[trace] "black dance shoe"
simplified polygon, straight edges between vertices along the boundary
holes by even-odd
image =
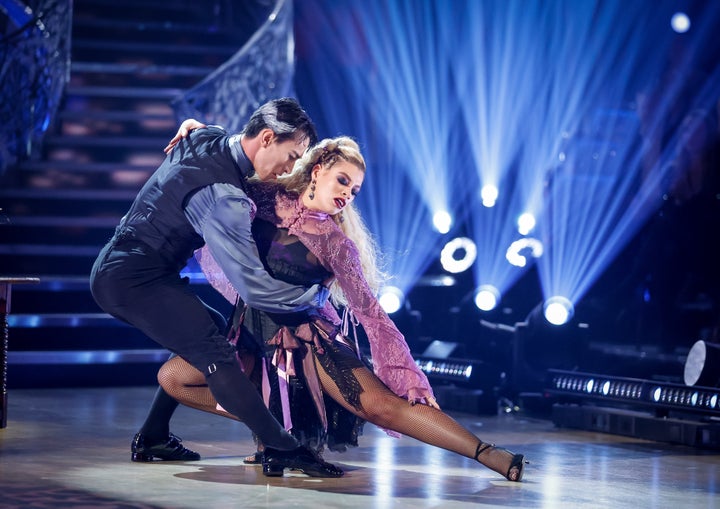
[[[254,453],[254,454],[246,456],[243,460],[244,465],[245,464],[253,464],[253,465],[262,463],[262,454],[261,450]]]
[[[289,451],[284,451],[266,447],[262,455],[263,475],[270,477],[279,477],[283,476],[285,468],[298,470],[312,477],[328,477],[335,478],[344,476],[344,471],[332,464],[325,461],[318,455],[304,445],[297,448]]]
[[[171,433],[165,441],[151,445],[146,443],[145,436],[140,432],[135,435],[131,445],[131,460],[134,462],[149,462],[155,459],[169,461],[197,461],[201,459],[199,454],[182,446],[182,440]]]

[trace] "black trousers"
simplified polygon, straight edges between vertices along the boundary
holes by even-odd
[[[217,325],[210,311],[197,295],[190,289],[188,280],[181,277],[177,269],[142,242],[113,238],[101,251],[92,269],[90,285],[93,296],[100,307],[109,314],[137,328],[159,344],[183,358],[205,375],[209,388],[218,402],[228,411],[247,424],[268,446],[288,450],[299,444],[277,421],[266,408],[260,396],[237,362],[235,348],[227,340]]]
[[[112,241],[102,249],[93,267],[90,280],[93,297],[101,308],[115,317],[139,329],[152,339],[169,350],[181,356],[197,369],[205,373],[211,364],[236,364],[234,348],[227,340],[203,302],[190,288],[188,280],[182,277],[174,267],[141,242],[125,241],[118,243]]]

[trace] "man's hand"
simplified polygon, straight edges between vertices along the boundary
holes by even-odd
[[[196,120],[191,118],[186,120],[182,122],[177,133],[170,141],[168,145],[164,149],[164,151],[167,155],[181,139],[188,136],[190,131],[194,129],[207,127],[206,125]]]

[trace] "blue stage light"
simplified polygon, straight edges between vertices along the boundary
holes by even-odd
[[[567,298],[560,296],[555,296],[546,300],[543,307],[544,316],[548,322],[554,325],[563,325],[569,321],[574,315],[574,308],[571,302]]]
[[[500,300],[500,292],[493,285],[482,285],[476,290],[474,301],[478,309],[485,311],[489,311],[494,310]]]
[[[437,212],[433,215],[433,224],[435,228],[439,233],[444,234],[449,232],[453,222],[450,214],[446,211],[442,210]]]
[[[381,306],[388,314],[392,314],[398,311],[403,306],[405,298],[404,293],[398,288],[394,286],[386,286],[381,291],[378,299]]]
[[[676,12],[671,18],[671,26],[674,31],[678,33],[684,33],[688,31],[691,26],[691,22],[689,17],[685,13],[681,12]]]

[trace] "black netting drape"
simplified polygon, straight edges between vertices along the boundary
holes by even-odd
[[[56,112],[69,76],[71,36],[72,0],[36,0],[32,1],[0,0],[0,174],[15,163],[38,155],[43,137],[51,123]]]
[[[178,119],[196,118],[208,123],[221,125],[231,132],[239,132],[253,111],[264,102],[274,98],[293,95],[294,53],[293,17],[292,0],[278,0],[264,23],[233,57],[197,85],[172,103]]]

